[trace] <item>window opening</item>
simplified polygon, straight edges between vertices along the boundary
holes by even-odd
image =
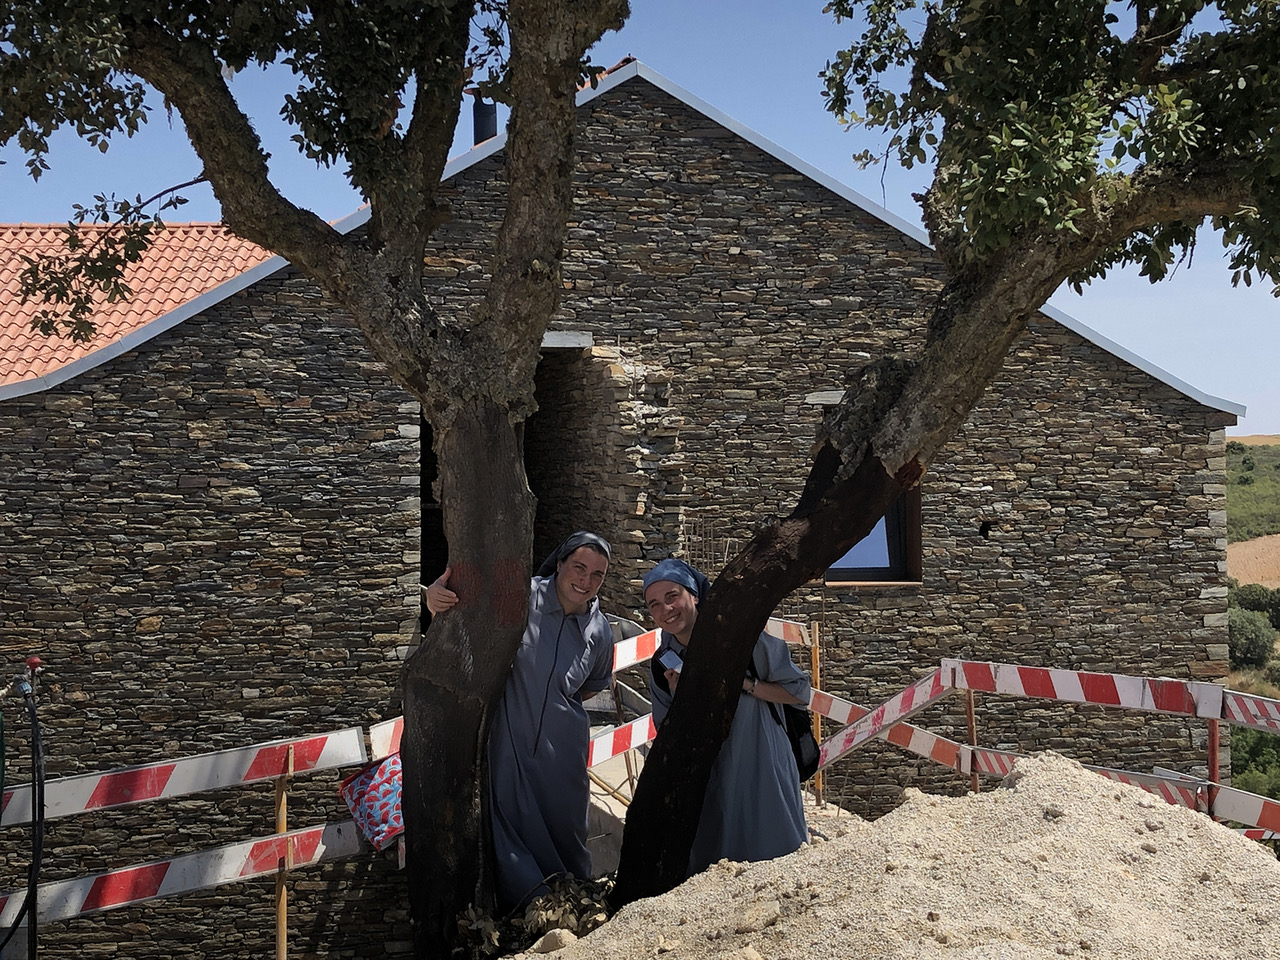
[[[891,506],[872,531],[826,571],[825,583],[892,582],[920,582],[922,577],[921,536],[921,494],[919,485],[902,494]]]

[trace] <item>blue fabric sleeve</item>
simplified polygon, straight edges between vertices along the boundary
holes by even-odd
[[[810,697],[810,682],[808,676],[798,668],[792,659],[786,643],[782,639],[766,633],[762,633],[753,652],[753,658],[760,679],[780,685],[799,700],[800,704],[807,704]]]
[[[614,643],[612,629],[605,618],[597,610],[591,620],[588,630],[592,652],[592,663],[590,671],[580,690],[586,693],[595,693],[609,688],[612,680],[613,652]]]

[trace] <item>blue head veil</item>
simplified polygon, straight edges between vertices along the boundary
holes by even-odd
[[[577,531],[570,536],[547,557],[534,575],[541,577],[552,576],[556,571],[559,562],[565,559],[581,546],[590,546],[602,553],[607,559],[611,559],[611,549],[609,543],[597,534],[586,531]]]
[[[643,579],[643,588],[646,592],[652,583],[665,580],[679,584],[689,590],[699,603],[704,599],[710,586],[710,582],[708,578],[684,561],[673,558],[667,558],[658,563]]]

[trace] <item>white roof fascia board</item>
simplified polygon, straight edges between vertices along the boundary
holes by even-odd
[[[1241,417],[1246,415],[1246,405],[1207,394],[1125,347],[1113,341],[1057,308],[1046,304],[1039,309],[1045,316],[1088,340],[1101,348],[1205,406]]]
[[[927,233],[919,226],[908,222],[746,126],[637,60],[610,73],[594,88],[588,87],[578,92],[578,107],[638,76],[871,215],[932,250]],[[288,264],[278,256],[183,305],[103,350],[65,366],[47,376],[0,387],[0,401],[44,390],[114,358]],[[1246,406],[1204,393],[1055,308],[1045,305],[1040,312],[1086,339],[1206,406],[1243,417]],[[441,178],[448,179],[502,150],[508,138],[505,131],[447,162]],[[367,205],[333,224],[343,235],[364,225],[370,218],[370,209]],[[268,273],[258,273],[267,266],[273,266]]]

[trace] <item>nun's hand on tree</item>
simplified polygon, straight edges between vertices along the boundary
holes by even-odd
[[[422,587],[428,610],[434,616],[451,608],[459,601],[456,594],[445,586],[450,577],[451,569],[447,567],[444,573],[429,585]]]

